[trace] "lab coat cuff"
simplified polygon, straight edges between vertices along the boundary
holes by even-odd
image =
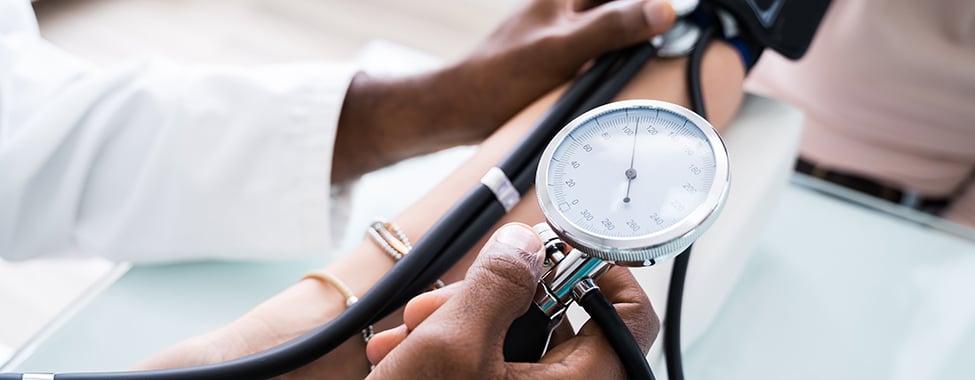
[[[313,83],[310,87],[312,94],[305,98],[308,102],[295,102],[296,106],[307,110],[297,109],[297,114],[307,113],[310,117],[304,118],[302,123],[297,123],[296,127],[304,130],[296,136],[308,136],[295,141],[299,149],[306,143],[310,144],[305,152],[310,155],[303,160],[308,166],[304,174],[309,181],[308,196],[314,199],[324,194],[328,197],[328,214],[316,211],[321,209],[316,207],[306,208],[307,226],[328,226],[328,231],[308,231],[312,234],[329,234],[327,241],[331,245],[324,249],[333,249],[341,244],[346,231],[349,219],[352,194],[357,181],[348,181],[340,183],[331,183],[331,176],[333,157],[339,120],[343,104],[352,79],[359,70],[359,65],[352,63],[322,63],[309,65],[308,69],[312,71],[308,76]],[[321,184],[329,184],[324,189]]]

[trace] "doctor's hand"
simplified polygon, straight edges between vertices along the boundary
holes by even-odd
[[[505,363],[502,348],[506,330],[514,320],[526,311],[532,299],[542,268],[543,257],[541,241],[528,226],[510,223],[495,233],[469,271],[464,281],[417,297],[408,304],[404,312],[404,325],[375,335],[367,346],[367,356],[377,366],[369,377],[379,379],[434,378],[508,378],[556,379],[573,378],[626,379],[626,374],[616,354],[594,322],[586,323],[576,336],[565,321],[553,337],[552,348],[538,363]],[[601,278],[600,285],[632,332],[645,354],[658,331],[659,323],[647,297],[629,271],[623,268],[614,268]]]
[[[401,78],[374,78],[360,73],[352,81],[342,108],[336,139],[332,176],[333,182],[340,182],[410,157],[456,145],[478,142],[535,99],[571,79],[589,61],[603,53],[645,41],[670,29],[676,16],[667,0],[619,0],[606,2],[594,0],[535,0],[528,2],[506,20],[464,59],[433,72]]]

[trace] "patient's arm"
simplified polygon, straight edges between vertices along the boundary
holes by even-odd
[[[298,282],[227,326],[209,334],[189,340],[156,356],[141,364],[142,368],[174,367],[223,361],[259,351],[289,340],[332,319],[346,308],[342,296],[330,286],[308,278]],[[394,219],[414,241],[419,239],[443,213],[479,181],[482,175],[502,158],[559,95],[561,88],[541,98],[514,117],[481,144],[476,154],[431,191]],[[733,116],[741,101],[744,70],[737,52],[726,44],[718,42],[711,45],[705,55],[702,72],[705,98],[713,124],[720,129]],[[686,59],[659,59],[650,63],[620,95],[620,99],[643,98],[664,100],[684,105],[689,103],[685,85]],[[328,266],[327,270],[341,278],[358,294],[362,295],[392,267],[393,261],[371,241],[365,239],[359,246],[343,258]],[[334,377],[363,377],[368,371],[364,344],[360,336],[355,336],[329,355],[293,373],[298,376],[309,375],[315,371],[327,370]],[[529,192],[522,201],[500,221],[498,225],[511,221],[533,224],[543,220],[533,194]],[[460,263],[442,278],[448,283],[462,279],[467,268],[474,259],[474,253],[469,253]],[[399,315],[394,315],[376,326],[377,330],[398,325],[402,320]],[[479,252],[486,237],[470,251]]]

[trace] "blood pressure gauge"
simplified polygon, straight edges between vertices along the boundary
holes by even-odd
[[[542,154],[536,177],[535,190],[546,222],[535,226],[546,247],[548,268],[539,281],[532,307],[509,328],[503,349],[507,361],[534,362],[543,354],[552,330],[560,323],[567,307],[596,287],[594,281],[612,264],[631,266],[649,266],[681,252],[695,241],[717,217],[728,194],[729,178],[728,158],[724,144],[710,124],[700,116],[682,107],[666,102],[647,100],[629,100],[598,107],[576,118],[557,134]]]
[[[692,243],[714,220],[727,196],[729,183],[729,168],[725,146],[711,125],[700,116],[682,107],[661,101],[632,100],[609,104],[589,111],[568,124],[553,140],[542,155],[536,178],[536,191],[541,209],[554,232],[575,249],[614,264],[630,266],[649,266],[662,259],[679,253]]]

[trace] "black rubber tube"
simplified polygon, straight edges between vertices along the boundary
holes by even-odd
[[[504,159],[497,165],[509,178],[520,195],[524,195],[533,182],[533,176],[527,185],[519,186],[516,180],[518,176],[511,173],[521,173],[527,170],[533,173],[537,169],[538,158],[551,139],[573,115],[579,114],[580,104],[590,98],[592,93],[598,92],[597,87],[601,88],[603,80],[621,60],[626,60],[633,52],[632,47],[607,54],[597,59],[592,68],[577,79],[556,102],[535,124],[530,131]],[[463,232],[465,236],[438,234],[433,237],[428,237],[436,230],[432,228],[423,239],[432,238],[444,239],[453,243],[425,268],[416,272],[414,280],[402,286],[403,292],[395,297],[391,303],[378,314],[373,322],[384,317],[398,308],[425,289],[458,261],[505,214],[500,203],[494,202],[501,213],[494,212],[486,213],[484,209],[474,209],[462,206],[469,213],[479,214]]]
[[[687,272],[692,251],[692,246],[690,246],[675,258],[669,285],[667,304],[664,320],[664,345],[665,359],[668,371],[668,377],[672,380],[684,380],[681,338],[680,334],[683,296]],[[704,52],[717,30],[712,26],[704,30],[701,37],[694,47],[689,57],[687,65],[687,84],[692,110],[703,118],[708,119],[701,80],[701,69]]]
[[[459,234],[452,237],[447,246],[441,250],[440,256],[430,262],[424,270],[417,271],[411,281],[404,281],[401,292],[384,308],[377,315],[373,322],[377,321],[404,305],[411,299],[424,291],[470,250],[505,214],[504,208],[492,197],[492,201],[486,207],[475,214],[473,219],[468,223],[468,227]]]
[[[498,166],[508,175],[514,186],[522,195],[534,185],[535,174],[542,151],[563,126],[572,119],[594,107],[610,102],[653,56],[655,51],[652,45],[646,43],[631,47],[599,59],[591,70],[578,80],[536,124],[531,131],[507,157]],[[452,244],[452,249],[442,254],[424,271],[417,274],[415,281],[404,287],[405,295],[379,314],[380,318],[388,314],[425,289],[458,261],[502,216],[504,212],[496,217],[481,218],[465,231],[470,238],[462,239],[465,244]],[[619,69],[609,74],[610,70],[621,61]],[[576,103],[575,107],[563,106],[570,103]],[[515,159],[523,161],[516,164]]]
[[[588,72],[578,79],[559,99],[555,105],[533,127],[531,131],[505,159],[497,166],[508,175],[514,186],[522,195],[534,185],[534,179],[541,153],[552,139],[567,122],[592,108],[610,102],[653,56],[655,51],[652,45],[646,43],[630,47],[601,57]],[[487,223],[481,224],[480,235],[472,235],[473,239],[469,245],[455,245],[457,249],[442,255],[425,271],[417,275],[416,280],[404,289],[409,289],[406,299],[397,301],[404,303],[427,287],[462,257],[500,218],[500,216]],[[396,309],[392,308],[383,311],[380,315],[384,316]],[[618,70],[609,73],[615,66],[619,66]]]
[[[666,311],[664,319],[664,333],[663,340],[666,364],[669,380],[684,380],[682,361],[681,342],[680,336],[683,292],[689,260],[691,256],[691,245],[675,258],[669,285]]]
[[[603,105],[612,101],[632,79],[636,76],[649,60],[655,56],[656,50],[652,44],[648,43],[643,43],[631,47],[627,49],[628,56],[619,69],[596,91],[588,97],[575,114],[570,117],[570,121],[593,108]]]
[[[503,354],[506,362],[514,362],[533,363],[538,361],[546,350],[553,330],[557,325],[551,318],[532,302],[527,312],[513,322],[506,333],[503,348]]]
[[[703,94],[703,89],[701,79],[701,68],[704,54],[708,45],[714,37],[716,32],[715,27],[711,26],[703,30],[700,38],[693,48],[689,56],[687,64],[687,74],[686,81],[691,103],[692,110],[703,118],[708,119],[706,107]]]
[[[634,380],[655,380],[654,376],[645,355],[628,328],[617,312],[615,308],[597,288],[585,294],[578,302],[600,327],[610,344],[615,350],[625,369],[629,379]]]
[[[610,102],[654,55],[655,50],[651,44],[647,43],[627,48],[618,59],[623,61],[619,68],[593,91],[574,109],[562,108],[571,113],[551,112],[533,128],[533,137],[524,139],[519,146],[519,159],[524,159],[529,145],[540,142],[544,143],[535,147],[533,154],[528,160],[521,163],[518,173],[511,180],[521,194],[533,186],[539,159],[543,150],[550,140],[570,120],[595,107]],[[548,339],[547,316],[542,324],[543,318],[530,318],[534,325],[538,325],[537,330],[527,325],[525,330],[518,334],[518,347],[505,346],[505,357],[507,361],[528,362],[537,361],[543,352]],[[416,281],[410,285],[410,297],[426,288],[441,274],[456,262],[455,255],[459,258],[497,222],[498,218],[486,219],[485,224],[472,229],[484,231],[472,234],[470,244],[456,244],[456,251],[446,252],[424,273],[419,274]],[[531,317],[533,307],[523,318]],[[517,322],[512,328],[518,330]],[[384,310],[383,315],[393,310]],[[560,123],[553,123],[557,118]]]

